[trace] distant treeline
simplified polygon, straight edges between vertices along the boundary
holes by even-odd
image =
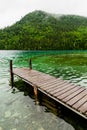
[[[0,50],[18,50],[16,49],[23,50],[72,50],[77,49],[81,50],[83,49],[87,49],[87,18],[85,17],[78,16],[72,15],[56,15],[51,14],[41,11],[35,11],[31,13],[30,13],[24,17],[19,21],[13,25],[0,30]]]

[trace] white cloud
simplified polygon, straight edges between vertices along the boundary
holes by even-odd
[[[9,0],[0,0],[0,27],[3,27],[11,24],[16,22],[17,21],[22,17],[20,16],[23,16],[32,11],[37,10],[42,10],[53,13],[66,14],[73,14],[87,16],[87,1],[85,0],[13,0],[15,1]]]

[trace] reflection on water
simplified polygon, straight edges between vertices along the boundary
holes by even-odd
[[[74,84],[80,85],[86,87],[87,87],[87,80],[86,82],[87,78],[87,57],[86,59],[87,55],[87,51],[85,55],[84,53],[78,55],[76,54],[70,55],[72,54],[59,55],[40,58],[36,59],[36,62],[34,59],[35,65],[34,63],[34,68],[44,72],[52,75],[58,77],[68,80],[71,82],[76,83]],[[38,62],[38,61],[39,60],[40,62]],[[39,63],[37,64],[37,62]]]
[[[44,106],[40,106],[40,111],[37,110],[37,106],[35,104],[35,100],[29,96],[24,96],[24,93],[17,90],[16,89],[15,94],[13,93],[9,85],[9,60],[12,59],[13,59],[13,66],[16,67],[29,67],[28,60],[31,57],[33,57],[33,68],[55,76],[70,80],[71,81],[76,83],[82,85],[86,86],[87,82],[87,80],[86,82],[87,77],[86,73],[78,71],[80,69],[79,66],[77,70],[75,67],[77,66],[71,67],[73,66],[67,65],[67,66],[61,63],[56,62],[56,56],[54,59],[50,59],[44,54],[53,54],[55,53],[57,56],[57,50],[56,52],[41,52],[15,51],[0,51],[0,130],[54,130],[52,129],[59,130],[74,130],[75,128],[70,124],[61,118],[55,115],[51,112],[47,112],[46,110],[47,108],[43,105]],[[80,129],[79,125],[76,130],[86,130],[87,128],[85,129],[81,127]],[[42,57],[36,57],[39,55],[45,55]],[[59,51],[58,54],[59,56]]]

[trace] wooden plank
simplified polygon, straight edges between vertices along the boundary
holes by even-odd
[[[60,92],[59,90],[57,91],[56,89],[56,92],[53,92],[51,93],[57,97],[67,92],[68,91],[69,91],[74,88],[75,88],[75,86],[70,84],[71,85],[66,85],[66,88],[62,90],[62,88]]]
[[[80,88],[80,89],[72,94],[73,98],[74,97],[80,93],[84,91],[84,88]],[[71,106],[75,103],[75,99],[73,103],[69,100],[67,103],[68,104]]]
[[[38,81],[38,86],[41,86],[42,88],[42,84],[44,87],[44,83],[45,84],[50,84],[51,80],[53,83],[54,79],[55,78],[49,78],[48,76],[48,78]],[[45,86],[46,86],[47,85],[45,85]]]
[[[40,73],[29,71],[28,70],[25,74],[25,72],[21,72],[20,75],[23,76],[25,75],[25,77],[29,77],[28,76],[32,77],[36,76],[36,77],[41,75],[42,77],[42,74]],[[44,75],[44,74],[43,73],[43,75]]]
[[[54,79],[47,82],[43,83],[43,86],[44,88],[48,86],[51,86],[57,82],[57,79],[55,77]],[[60,79],[58,79],[58,82],[60,82]],[[42,85],[42,84],[41,83],[41,85]]]
[[[69,95],[66,99],[62,100],[66,102],[68,101],[72,103],[72,105],[73,105],[81,99],[87,94],[87,91],[85,89],[80,93],[78,93],[74,98],[73,95]],[[67,99],[69,100],[66,100]]]
[[[40,76],[41,78],[42,74],[38,73],[31,73],[27,72],[26,74],[22,74],[26,76],[24,77],[29,77],[27,76],[34,78]]]
[[[45,82],[43,82],[43,81],[38,83],[38,86],[45,89],[46,88],[49,86],[50,87],[53,85],[51,84],[55,84],[56,80],[57,79],[51,79]]]
[[[36,83],[37,81],[38,86],[42,86],[44,83],[48,83],[46,84],[51,83],[49,82],[54,80],[54,78],[50,78],[49,77],[47,78],[43,78],[43,76],[41,80],[37,80]]]
[[[87,100],[78,110],[83,113],[86,113],[87,111]]]
[[[46,74],[33,70],[26,69],[28,70],[24,69],[22,70],[14,70],[13,72],[14,74],[18,74],[22,76],[22,75],[31,76],[31,77],[37,75],[35,76],[40,75],[45,75],[46,77]]]
[[[55,78],[51,76],[47,76],[46,74],[42,74],[41,76],[41,73],[36,73],[35,71],[35,75],[32,75],[35,77],[33,77],[27,72],[25,76],[22,72],[22,75],[19,76],[23,78],[26,80],[30,81],[30,80],[39,82],[43,81],[44,77],[46,80],[51,79],[49,80],[54,79],[55,79]],[[30,72],[32,72],[31,70]],[[25,77],[26,77],[26,78],[25,79]]]
[[[52,89],[56,87],[58,88],[59,86],[60,88],[62,84],[66,83],[67,84],[65,80],[65,82],[61,81],[56,81],[58,82],[54,81],[56,82],[52,84],[46,84],[44,85],[43,83],[43,89],[47,90],[48,89]]]
[[[72,106],[76,109],[77,109],[81,107],[87,100],[87,94]]]
[[[48,86],[44,88],[44,86],[42,89],[48,92],[50,92],[51,90],[51,92],[55,90],[57,89],[55,88],[59,89],[63,88],[61,87],[63,83],[58,83],[51,86]],[[64,86],[63,85],[63,87],[64,87]]]
[[[45,88],[45,92],[46,91],[49,93],[53,92],[54,93],[57,91],[65,88],[65,86],[61,87],[62,85],[62,83],[60,84],[57,85],[59,86],[55,85],[52,87],[52,86],[48,88],[49,87]]]
[[[62,83],[57,83],[57,85],[52,87],[53,88],[49,88],[45,89],[49,92],[51,92],[56,93],[58,90],[58,93],[60,89],[60,91],[66,89],[68,85],[69,87],[70,85],[70,84],[66,82],[60,82]]]
[[[29,77],[29,75],[32,76],[36,75],[36,76],[41,74],[42,75],[47,76],[47,74],[34,70],[32,70],[24,68],[23,69],[22,68],[18,69],[14,69],[13,73],[16,74],[26,74],[27,76],[27,73]],[[49,75],[48,75],[50,77],[54,77]]]
[[[42,80],[44,80],[42,79],[44,78],[40,79],[35,78],[37,79],[30,78],[32,79],[28,78],[29,79],[25,78],[29,81],[31,81],[37,84],[39,85],[37,86],[40,86],[44,84]],[[47,79],[43,81],[47,84],[50,84],[50,82],[54,82],[56,80],[53,78],[48,78],[50,77],[46,78]]]
[[[39,75],[42,76],[39,74],[31,76],[31,75],[27,73],[25,74],[21,73],[23,74],[18,75],[21,77],[25,79],[26,76],[27,79],[32,78],[32,79],[37,78],[37,75],[39,78]]]
[[[71,89],[68,89],[68,91],[65,90],[65,92],[64,90],[62,94],[57,96],[59,98],[63,100],[63,102],[65,98],[71,95],[80,89],[80,88],[74,86],[73,88],[73,85]]]
[[[26,76],[27,81],[28,80],[33,79],[31,80],[36,81],[40,83],[42,81],[50,79],[55,79],[52,77],[42,75],[38,75],[36,76],[31,77],[33,76]]]

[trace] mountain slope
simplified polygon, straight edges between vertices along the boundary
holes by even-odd
[[[71,15],[59,15],[51,14],[41,11],[35,11],[33,12],[28,14],[19,21],[12,26],[10,27],[8,27],[2,30],[0,30],[0,49],[13,49],[38,50],[50,50],[54,49],[58,50],[67,49],[87,49],[87,37],[86,39],[87,33],[87,18],[79,16]]]

